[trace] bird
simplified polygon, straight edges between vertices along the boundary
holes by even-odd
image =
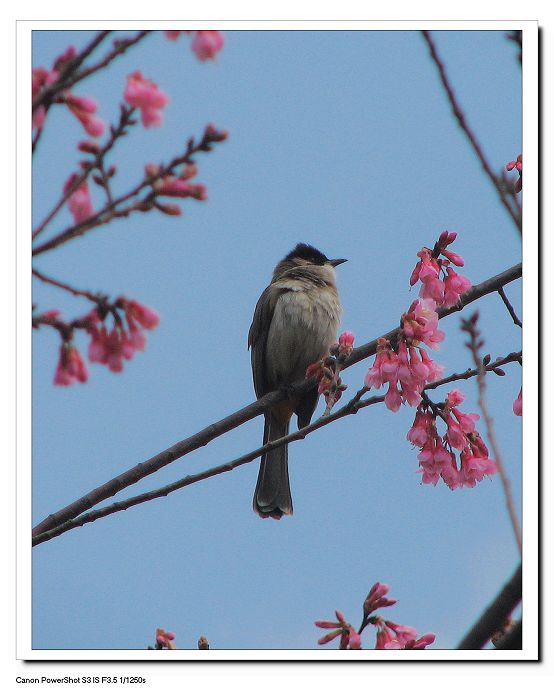
[[[299,243],[275,266],[270,284],[262,293],[257,303],[248,336],[254,387],[257,399],[271,391],[287,387],[305,378],[307,367],[328,355],[329,349],[336,341],[342,310],[336,283],[335,268],[348,260],[344,259],[329,259],[311,244]],[[262,455],[253,501],[254,511],[263,518],[281,519],[282,515],[292,515],[293,509],[288,470],[288,443]],[[316,387],[300,397],[289,397],[265,411],[263,444],[287,436],[292,415],[296,413],[299,430],[309,424],[318,402],[318,392]]]

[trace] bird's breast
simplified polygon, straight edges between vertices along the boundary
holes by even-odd
[[[335,289],[327,286],[307,289],[300,284],[295,287],[291,283],[278,299],[270,326],[266,348],[266,368],[269,381],[276,386],[301,380],[309,364],[317,361],[328,354],[329,348],[336,340],[341,314],[341,307],[338,295]]]

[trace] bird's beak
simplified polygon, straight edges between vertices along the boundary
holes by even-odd
[[[332,259],[334,260],[329,260],[329,263],[334,267],[335,267],[342,264],[343,263],[347,262],[347,259]]]

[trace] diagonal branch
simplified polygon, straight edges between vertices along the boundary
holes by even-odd
[[[325,414],[318,420],[302,429],[268,443],[240,457],[194,475],[187,476],[158,489],[152,490],[86,513],[78,517],[68,520],[53,528],[35,536],[32,541],[34,546],[54,538],[68,531],[112,514],[126,510],[131,507],[162,497],[193,484],[230,471],[253,460],[270,451],[285,444],[303,439],[309,434],[347,415],[354,415],[360,410],[369,406],[384,402],[384,395],[374,396],[362,401],[361,397],[370,390],[364,388],[359,390],[353,398],[339,410],[332,414]],[[455,373],[441,380],[426,385],[425,390],[431,390],[451,382],[468,379],[477,375],[479,370],[475,369],[460,373]],[[497,368],[510,362],[520,362],[522,352],[514,352],[486,366],[486,371],[493,371]]]
[[[70,240],[104,224],[115,218],[126,217],[134,211],[146,211],[154,207],[156,193],[153,187],[155,182],[173,173],[177,166],[194,162],[191,157],[198,153],[212,150],[212,144],[227,139],[227,131],[218,131],[210,123],[205,129],[202,137],[196,143],[192,137],[188,140],[186,148],[182,155],[176,156],[168,165],[160,167],[155,174],[147,175],[131,190],[117,198],[110,201],[101,209],[79,223],[70,226],[50,239],[32,249],[32,255],[36,256],[60,246]],[[136,200],[126,207],[117,208],[138,196],[144,188],[150,188],[150,192],[141,200]],[[96,167],[97,159],[91,162],[91,167]],[[81,182],[88,174],[88,169],[81,177]],[[129,110],[122,106],[122,114]]]
[[[492,636],[497,631],[501,628],[505,620],[519,603],[522,597],[522,568],[520,563],[518,568],[510,580],[460,643],[457,648],[461,650],[466,649],[481,649]]]
[[[444,63],[439,56],[436,46],[431,34],[428,30],[422,30],[422,34],[428,46],[431,56],[439,72],[440,78],[450,103],[451,107],[460,127],[465,134],[478,158],[484,171],[491,181],[497,191],[501,201],[513,220],[521,235],[522,227],[521,220],[517,212],[512,209],[501,184],[495,174],[484,153],[482,148],[468,123],[447,75]]]
[[[214,439],[261,414],[270,407],[287,398],[287,393],[284,388],[270,393],[236,412],[212,424],[202,430],[130,469],[91,491],[73,503],[50,515],[33,529],[33,535],[39,535],[83,513],[104,500],[187,454],[204,446]],[[458,305],[448,309],[438,309],[439,316],[444,317],[460,310],[477,299],[520,277],[522,273],[521,263],[473,287],[463,295]],[[355,349],[343,366],[348,367],[375,354],[377,345],[377,339]],[[298,395],[302,395],[315,386],[317,380],[309,379],[296,384],[289,390]],[[384,335],[388,338],[394,337],[401,330],[397,328]]]
[[[498,291],[498,292],[508,311],[515,325],[516,325],[522,328],[522,322],[518,317],[512,305],[509,300],[502,287]]]
[[[46,87],[37,95],[32,105],[33,113],[40,105],[48,108],[58,94],[70,88],[96,72],[106,67],[115,59],[140,41],[149,34],[150,30],[139,31],[133,38],[115,40],[112,48],[103,59],[79,72],[78,69],[94,50],[111,32],[107,31],[99,32],[85,49],[68,62],[57,81]]]

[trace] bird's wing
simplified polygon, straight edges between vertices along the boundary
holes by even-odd
[[[248,336],[248,346],[251,350],[251,359],[253,378],[256,395],[259,398],[269,391],[276,388],[268,385],[265,355],[268,334],[277,301],[280,295],[287,290],[270,285],[263,292],[256,306],[253,319]]]

